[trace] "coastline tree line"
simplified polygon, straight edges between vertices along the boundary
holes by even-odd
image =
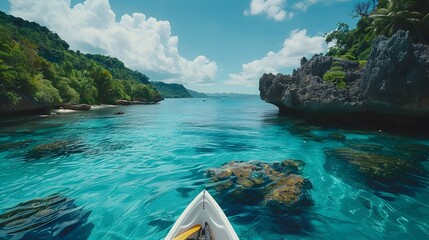
[[[122,62],[115,58],[99,55],[84,54],[69,49],[69,45],[56,34],[36,23],[23,20],[0,12],[0,106],[4,108],[30,102],[46,106],[56,106],[66,103],[78,104],[82,103],[91,104],[115,104],[119,99],[149,102],[158,102],[162,100],[160,93],[151,85],[147,76],[139,72],[126,68]]]

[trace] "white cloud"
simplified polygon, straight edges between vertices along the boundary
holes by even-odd
[[[268,18],[274,19],[274,20],[278,21],[282,21],[286,18],[290,19],[293,17],[293,13],[289,12],[287,12],[284,8],[286,4],[286,0],[251,0],[250,5],[250,9],[246,9],[244,12],[245,15],[255,15],[266,14]]]
[[[247,16],[252,15],[260,15],[265,14],[269,18],[278,21],[282,21],[286,19],[291,19],[294,17],[295,13],[291,11],[287,11],[285,8],[287,0],[250,0],[250,9],[246,9],[243,14]],[[346,2],[351,0],[300,0],[291,5],[294,10],[305,12],[311,6],[320,3],[329,4],[337,2]]]
[[[302,56],[308,56],[313,54],[325,52],[327,50],[327,46],[323,36],[315,36],[311,37],[307,35],[307,30],[293,30],[288,38],[285,39],[282,50],[275,52],[269,51],[266,56],[261,59],[255,60],[249,63],[242,65],[242,72],[229,74],[230,79],[225,83],[232,85],[241,85],[249,87],[256,86],[260,77],[265,73],[272,73],[276,74],[280,69],[290,67],[298,67]]]
[[[154,79],[187,83],[201,83],[212,82],[218,69],[217,64],[203,56],[198,56],[192,60],[186,59],[179,55],[178,45],[179,37],[171,35],[171,24],[167,21],[160,21],[151,17],[147,17],[141,13],[125,14],[117,22],[108,0],[88,0],[71,8],[69,0],[52,0],[48,1],[32,0],[10,0],[11,6],[11,14],[42,24],[58,34],[69,43],[72,49],[90,53],[101,53],[113,56],[123,61],[128,67],[138,70],[151,76],[155,75],[164,79]]]
[[[301,10],[302,11],[306,11],[310,6],[315,4],[321,1],[319,0],[302,0],[304,1],[299,1],[294,4],[293,7],[295,9]]]
[[[294,9],[303,11],[305,12],[311,6],[319,3],[323,3],[328,4],[336,2],[346,2],[351,0],[302,0],[297,2],[293,5],[293,7]]]

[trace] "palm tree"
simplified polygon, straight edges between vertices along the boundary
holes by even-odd
[[[378,8],[376,12],[370,16],[373,20],[373,27],[375,34],[380,35],[390,36],[400,29],[410,31],[410,34],[413,39],[419,42],[428,43],[428,34],[429,18],[428,7],[417,9],[421,3],[415,0],[387,0],[384,7]]]

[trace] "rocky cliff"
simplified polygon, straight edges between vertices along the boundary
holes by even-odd
[[[400,31],[390,38],[378,37],[374,42],[369,59],[365,67],[356,62],[333,58],[328,56],[314,56],[309,60],[302,58],[301,67],[293,71],[292,75],[274,74],[264,74],[259,81],[260,98],[279,107],[281,113],[292,113],[319,119],[332,120],[349,120],[360,121],[365,120],[382,122],[391,121],[416,120],[429,119],[429,45],[412,44],[407,32]]]
[[[364,70],[360,87],[365,96],[365,100],[369,109],[377,112],[403,115],[418,116],[420,115],[429,116],[429,46],[420,44],[412,44],[407,32],[399,31],[391,38],[381,37],[377,38],[373,45],[369,60]]]

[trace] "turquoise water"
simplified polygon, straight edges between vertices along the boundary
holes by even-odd
[[[168,99],[157,105],[139,105],[95,110],[81,113],[64,114],[0,128],[0,214],[23,202],[58,194],[68,200],[59,203],[64,211],[50,222],[52,229],[65,230],[66,236],[52,230],[51,236],[61,239],[67,236],[71,239],[85,238],[94,239],[162,239],[187,205],[202,189],[207,188],[225,211],[241,239],[429,239],[429,202],[428,153],[429,138],[401,137],[375,130],[348,130],[307,125],[303,122],[278,116],[276,107],[263,102],[256,97],[243,98],[195,99]],[[237,206],[220,197],[211,187],[210,181],[204,174],[206,169],[217,167],[234,160],[259,160],[267,162],[281,161],[287,159],[297,159],[307,162],[303,174],[314,184],[311,193],[313,206],[286,213],[272,212],[261,206]],[[410,156],[418,159],[420,174],[399,174],[394,184],[365,180],[352,169],[344,168],[327,158],[326,150],[354,144],[370,144],[378,151],[385,151],[394,156]],[[36,232],[26,233],[20,232],[8,236],[16,240],[24,236],[38,236]],[[5,236],[6,225],[0,215],[0,239]],[[346,140],[328,136],[333,133],[340,134]],[[42,144],[48,144],[57,151],[44,149]],[[113,115],[118,111],[124,111],[125,115]],[[412,146],[405,149],[397,146]]]

